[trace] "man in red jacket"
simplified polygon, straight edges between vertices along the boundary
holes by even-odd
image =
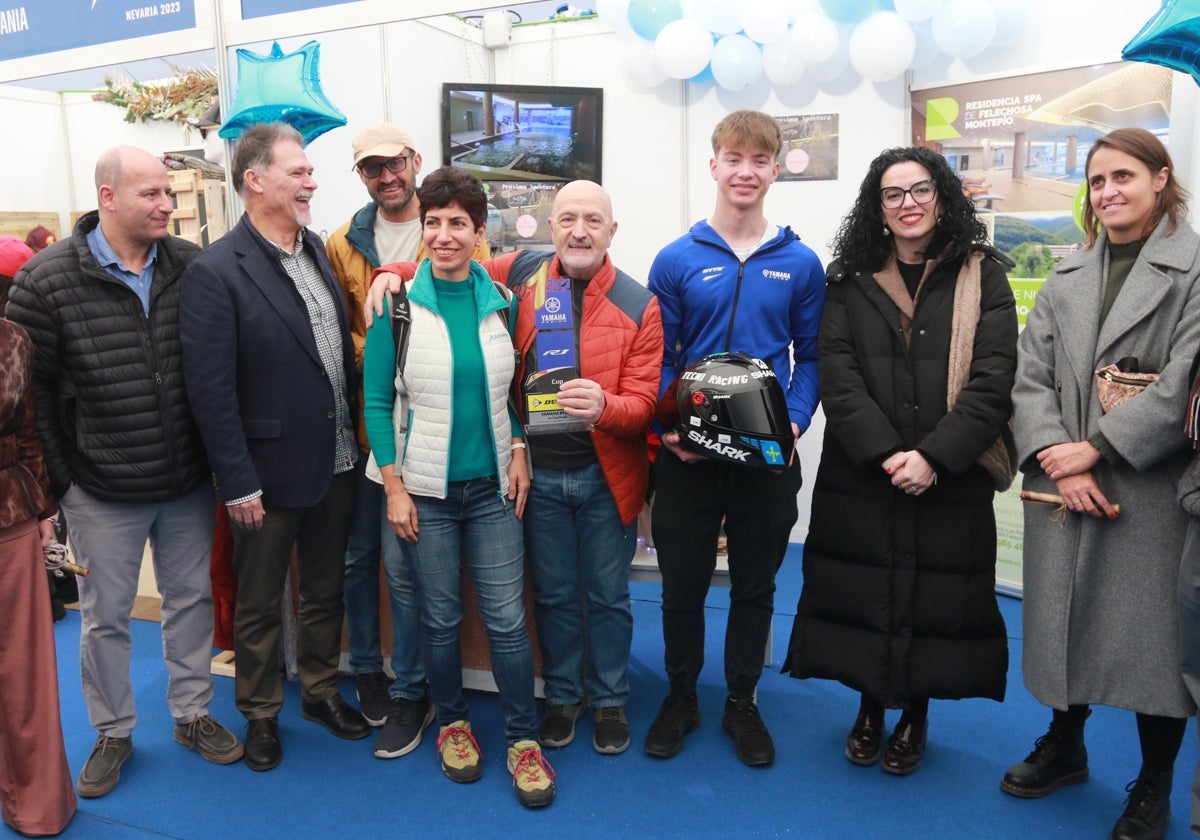
[[[520,300],[513,340],[521,357],[517,371],[518,400],[534,476],[525,512],[525,538],[532,576],[547,712],[538,734],[542,747],[564,747],[574,739],[576,721],[591,707],[594,724],[593,748],[604,754],[624,753],[631,739],[624,709],[629,693],[627,669],[632,637],[628,571],[636,549],[637,521],[648,483],[647,431],[656,403],[663,347],[661,317],[657,301],[643,285],[615,268],[606,252],[617,229],[608,193],[591,181],[574,181],[560,188],[550,218],[556,255],[522,250],[481,263],[496,280],[506,283]],[[372,290],[372,300],[379,300],[388,280],[381,275]],[[382,270],[412,276],[411,264],[387,266]]]

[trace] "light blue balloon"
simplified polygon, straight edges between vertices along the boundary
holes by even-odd
[[[667,24],[683,17],[683,10],[679,0],[630,0],[627,15],[631,27],[638,36],[652,42]]]
[[[877,0],[820,0],[820,7],[829,18],[839,24],[852,24],[860,22],[877,9]]]
[[[1161,8],[1143,27],[1123,49],[1122,58],[1126,60],[1153,63],[1189,74],[1200,85],[1200,0],[1163,0]]]
[[[268,55],[260,55],[241,48],[237,50],[238,68],[238,82],[230,113],[218,133],[221,138],[234,142],[253,124],[280,121],[289,123],[299,131],[306,145],[321,134],[347,123],[347,118],[326,96],[321,87],[319,67],[319,43],[313,40],[294,52],[285,55],[276,41]]]

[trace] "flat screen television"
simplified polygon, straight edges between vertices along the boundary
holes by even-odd
[[[484,181],[564,182],[579,179],[601,182],[603,90],[598,88],[466,83],[443,83],[442,100],[443,164],[462,168]]]

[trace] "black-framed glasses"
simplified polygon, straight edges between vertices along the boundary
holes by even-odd
[[[371,180],[380,177],[384,168],[394,174],[398,174],[402,172],[406,169],[411,156],[401,155],[381,162],[360,163],[358,168],[363,175]]]
[[[880,197],[883,207],[890,209],[898,208],[903,204],[906,195],[910,195],[916,204],[926,204],[933,200],[937,192],[935,183],[931,178],[914,183],[910,188],[904,189],[897,187],[890,187],[880,190]]]

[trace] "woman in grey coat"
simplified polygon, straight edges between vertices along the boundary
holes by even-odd
[[[1186,223],[1186,192],[1177,184],[1169,154],[1158,139],[1143,129],[1123,128],[1096,140],[1086,160],[1089,195],[1084,217],[1089,247],[1060,264],[1042,289],[1018,345],[1018,369],[1013,395],[1018,462],[1025,475],[1023,489],[1061,495],[1065,510],[1028,509],[1025,521],[1024,681],[1033,695],[1054,710],[1051,726],[1027,758],[1007,771],[1000,787],[1016,797],[1036,798],[1089,776],[1083,732],[1091,703],[1135,711],[1143,761],[1109,840],[1161,838],[1166,832],[1173,767],[1188,717],[1196,711],[1180,677],[1176,590],[1186,519],[1175,500],[1174,488],[1189,459],[1182,423],[1192,364],[1200,342],[1200,238]],[[1099,401],[1096,370],[1119,361],[1122,369],[1158,373],[1157,381],[1105,414]]]

